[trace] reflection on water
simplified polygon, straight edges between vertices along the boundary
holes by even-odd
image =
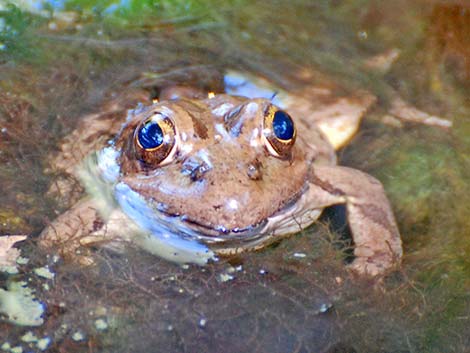
[[[468,213],[469,165],[467,154],[470,142],[468,87],[469,10],[465,5],[398,1],[388,4],[364,1],[300,2],[293,5],[275,3],[251,4],[239,1],[214,7],[202,2],[116,2],[47,2],[38,15],[0,6],[0,234],[31,235],[29,240],[19,245],[23,258],[16,274],[0,273],[1,293],[15,293],[24,281],[39,301],[29,300],[29,304],[44,306],[43,325],[26,327],[11,324],[7,319],[0,322],[0,347],[5,351],[40,351],[100,352],[105,351],[162,351],[287,352],[464,351],[468,344],[470,250]],[[76,127],[82,116],[105,109],[103,103],[129,87],[156,87],[163,82],[188,82],[204,88],[213,81],[207,71],[186,68],[209,68],[218,70],[235,69],[266,77],[291,92],[311,81],[335,88],[345,96],[358,89],[367,90],[379,98],[352,144],[340,152],[340,162],[372,173],[383,182],[394,207],[404,242],[405,257],[402,267],[378,282],[360,279],[347,272],[342,261],[342,241],[321,224],[261,252],[248,254],[207,266],[177,266],[132,248],[119,252],[98,248],[91,251],[96,265],[82,268],[36,246],[35,236],[81,195],[82,187],[76,184],[64,194],[50,193],[51,187],[68,176],[48,170],[50,159],[58,150],[59,141]],[[400,121],[388,113],[395,93],[421,110],[453,121],[452,129],[432,128]],[[367,65],[368,59],[388,52],[399,53],[385,69]],[[46,266],[55,274],[51,278],[38,275]]]

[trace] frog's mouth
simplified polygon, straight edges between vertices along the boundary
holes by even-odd
[[[260,248],[284,236],[298,232],[317,219],[321,211],[307,207],[310,199],[308,195],[309,187],[307,182],[300,192],[289,200],[283,207],[272,215],[256,223],[244,228],[227,229],[221,226],[213,227],[202,224],[183,215],[168,214],[165,210],[164,205],[150,203],[124,183],[118,183],[115,187],[115,197],[125,213],[144,230],[156,237],[169,241],[176,240],[180,241],[195,242],[207,245],[217,254],[233,254]]]

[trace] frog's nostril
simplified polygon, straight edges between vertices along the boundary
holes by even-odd
[[[262,178],[262,165],[260,161],[256,160],[254,160],[248,164],[247,170],[247,174],[250,179],[255,180],[261,180]]]
[[[209,165],[206,161],[195,158],[189,158],[183,163],[181,171],[182,175],[188,175],[193,182],[200,180],[203,176],[203,175],[213,168]]]

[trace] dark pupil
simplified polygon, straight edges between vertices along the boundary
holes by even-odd
[[[294,124],[292,120],[288,114],[282,111],[276,111],[274,115],[273,123],[273,127],[274,133],[276,137],[282,140],[288,140],[293,138],[294,134]]]
[[[138,133],[138,138],[139,142],[143,148],[148,149],[156,148],[162,144],[163,140],[163,132],[159,124],[153,121],[146,122],[140,129]]]

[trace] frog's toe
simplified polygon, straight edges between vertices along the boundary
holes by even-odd
[[[391,269],[396,265],[398,261],[389,254],[378,254],[371,256],[364,256],[356,257],[354,261],[349,265],[348,264],[348,269],[358,274],[373,277],[384,274]]]

